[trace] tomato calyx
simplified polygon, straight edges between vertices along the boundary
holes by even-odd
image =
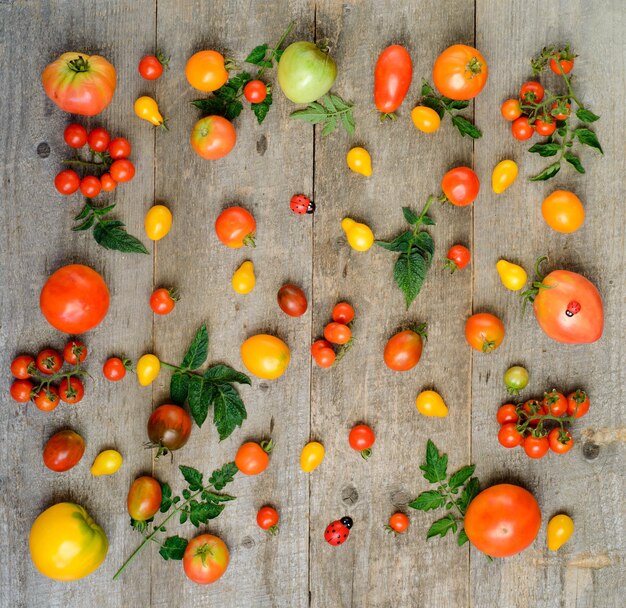
[[[372,450],[371,448],[367,448],[365,449],[364,449],[359,452],[362,458],[367,461],[371,456],[372,454]]]
[[[552,289],[555,285],[548,285],[543,282],[546,275],[541,272],[540,267],[542,263],[548,260],[548,256],[543,255],[536,260],[534,268],[535,274],[535,279],[529,289],[525,290],[521,293],[522,303],[522,316],[524,315],[526,306],[533,303],[541,289]]]
[[[482,346],[481,348],[483,353],[489,353],[493,352],[496,348],[496,341],[487,339],[486,335],[485,334],[481,334],[480,338],[481,337],[483,341]]]
[[[75,59],[68,61],[67,65],[70,70],[77,73],[85,72],[89,71],[90,64],[87,59],[86,59],[81,55]]]
[[[483,65],[477,57],[472,57],[466,65],[466,71],[470,73],[470,79],[482,73]]]
[[[255,243],[254,233],[249,233],[249,234],[245,236],[243,240],[243,244],[244,246],[248,246],[252,248],[256,248],[256,241]]]

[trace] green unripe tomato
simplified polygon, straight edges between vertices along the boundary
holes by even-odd
[[[510,395],[518,395],[520,391],[528,385],[529,379],[529,373],[523,366],[512,366],[504,373],[504,381],[507,391]]]
[[[300,41],[289,45],[281,57],[278,67],[278,82],[283,92],[288,99],[297,104],[307,104],[318,99],[327,93],[335,82],[337,71],[335,62],[331,57],[312,42]]]

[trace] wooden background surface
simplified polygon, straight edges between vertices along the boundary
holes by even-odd
[[[517,607],[616,608],[624,605],[625,545],[624,473],[624,183],[625,15],[622,2],[454,0],[391,3],[319,1],[247,2],[243,0],[25,1],[0,0],[0,214],[0,367],[5,389],[0,418],[0,605],[15,607],[220,606],[225,607]],[[206,528],[224,538],[231,550],[231,567],[219,582],[205,589],[186,581],[179,563],[165,562],[149,547],[117,583],[110,578],[139,541],[129,528],[124,500],[132,479],[152,469],[151,453],[142,449],[149,410],[166,399],[168,373],[151,388],[140,388],[131,376],[119,385],[105,383],[99,369],[108,355],[155,352],[165,360],[178,360],[197,327],[205,321],[210,329],[210,358],[243,370],[238,347],[248,335],[264,329],[285,338],[292,351],[292,365],[282,378],[242,389],[249,416],[242,429],[221,443],[208,423],[174,459],[207,472],[231,459],[242,440],[270,436],[277,442],[270,469],[258,478],[238,478],[229,488],[239,499]],[[277,89],[274,106],[262,127],[248,110],[237,120],[238,142],[233,154],[218,162],[201,161],[190,149],[187,136],[198,114],[187,102],[198,96],[185,82],[183,64],[194,51],[213,47],[241,60],[255,44],[276,41],[291,19],[298,23],[290,40],[328,37],[340,72],[334,90],[356,103],[357,133],[351,138],[341,131],[325,139],[309,125],[287,119],[293,108]],[[52,183],[66,152],[61,133],[71,119],[45,98],[38,76],[45,65],[63,51],[76,49],[105,55],[119,70],[114,101],[102,115],[83,124],[102,125],[132,141],[137,177],[110,196],[131,233],[143,236],[143,215],[155,201],[167,204],[175,214],[172,232],[145,257],[104,251],[87,235],[69,232],[79,198],[62,199]],[[476,551],[457,547],[454,538],[425,542],[425,533],[433,515],[411,512],[411,531],[395,539],[382,531],[388,516],[426,488],[419,470],[428,437],[449,454],[452,468],[473,461],[483,485],[510,480],[530,488],[537,495],[545,520],[536,543],[519,557],[489,563]],[[39,290],[49,273],[69,262],[84,262],[104,273],[113,297],[105,323],[87,335],[93,378],[82,404],[46,414],[11,401],[8,395],[10,360],[15,354],[63,344],[64,337],[47,325],[38,309]],[[528,59],[546,44],[568,40],[577,52],[576,75],[582,98],[602,117],[596,128],[606,156],[584,153],[585,177],[566,169],[547,185],[527,182],[543,163],[512,138],[498,108],[530,74]],[[401,206],[421,207],[446,170],[458,164],[473,164],[484,186],[473,208],[434,208],[437,259],[456,241],[466,242],[474,252],[471,269],[449,276],[436,264],[408,314],[391,279],[392,255],[377,248],[363,255],[348,249],[338,223],[345,214],[365,220],[382,239],[395,234],[403,225]],[[606,306],[605,336],[592,346],[561,346],[542,335],[531,313],[522,320],[517,296],[501,287],[494,266],[501,255],[530,267],[540,254],[549,254],[551,266],[581,271],[598,285]],[[505,398],[501,374],[516,362],[531,370],[530,395],[549,387],[586,388],[594,404],[589,414],[574,427],[576,446],[568,456],[534,461],[497,445],[495,411]],[[414,130],[408,115],[438,52],[455,42],[475,44],[490,62],[489,83],[472,108],[485,136],[475,144],[452,131],[449,121],[433,136]],[[65,585],[37,574],[27,554],[28,529],[39,511],[63,499],[82,503],[107,532],[111,547],[104,565],[87,579]],[[392,42],[407,45],[414,62],[414,82],[396,124],[380,125],[372,103],[373,67],[379,51]],[[311,365],[308,349],[340,297],[352,301],[357,308],[356,346],[338,367],[324,371]],[[381,351],[388,336],[409,320],[429,323],[429,338],[421,364],[401,376],[382,366]],[[252,252],[227,250],[216,241],[212,227],[219,210],[234,202],[248,207],[258,219],[258,248]],[[540,203],[557,186],[574,190],[586,204],[586,225],[573,236],[555,234],[541,220]],[[83,461],[68,474],[52,474],[41,463],[41,449],[50,434],[68,425],[81,433],[89,444]],[[501,315],[508,329],[504,345],[490,357],[473,353],[462,338],[466,316],[484,309]],[[298,320],[285,317],[275,305],[276,290],[287,280],[301,284],[309,296],[310,312]],[[545,522],[560,510],[572,514],[577,532],[561,551],[549,554],[545,545]],[[374,458],[366,464],[347,448],[347,430],[358,421],[368,421],[378,434]],[[170,120],[170,132],[156,132],[133,115],[132,104],[139,94],[153,94]],[[146,302],[154,286],[176,285],[184,296],[171,317],[154,319]],[[420,418],[412,403],[423,387],[437,387],[450,407],[448,419]],[[156,84],[142,81],[136,71],[140,57],[158,47],[171,56],[171,68]],[[88,467],[98,450],[115,446],[126,458],[120,472],[110,478],[91,478]],[[498,198],[489,188],[492,167],[505,157],[520,162],[520,180]],[[229,277],[247,254],[255,263],[259,283],[251,296],[235,296]],[[356,521],[349,543],[336,550],[323,541],[325,524],[347,513]],[[324,464],[310,476],[298,470],[299,451],[310,438],[322,440],[328,453]],[[374,174],[368,180],[347,171],[344,154],[354,144],[366,145],[374,160]],[[281,535],[270,539],[254,523],[255,510],[267,502],[280,507]],[[296,192],[311,193],[319,209],[313,217],[294,216],[287,203]],[[153,473],[179,487],[177,468],[163,458]]]

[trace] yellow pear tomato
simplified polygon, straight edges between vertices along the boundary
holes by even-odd
[[[172,225],[172,214],[170,210],[163,205],[154,205],[147,213],[145,217],[144,223],[146,234],[150,240],[156,241],[161,239],[169,233]]]
[[[437,131],[440,126],[441,119],[435,110],[426,106],[416,106],[411,113],[411,119],[416,128],[425,133],[431,133]]]
[[[351,248],[357,251],[366,251],[371,248],[374,242],[374,236],[372,230],[365,224],[356,222],[356,221],[350,218],[344,218],[341,223],[341,226],[345,233],[349,244]]]
[[[560,514],[551,518],[548,524],[547,531],[547,540],[549,550],[556,551],[571,538],[574,530],[574,522],[568,515]]]
[[[240,351],[241,358],[248,371],[259,378],[270,380],[278,378],[284,373],[288,366],[290,361],[290,351],[287,345],[280,339],[274,336],[266,334],[257,334],[247,339],[241,346]]]
[[[346,159],[348,166],[353,172],[366,176],[372,176],[372,165],[370,153],[365,148],[359,147],[353,147],[347,154]]]
[[[432,417],[446,417],[448,414],[448,408],[443,399],[436,391],[430,390],[420,392],[416,399],[416,407],[422,415]]]
[[[519,291],[524,287],[527,281],[527,274],[523,267],[509,262],[503,259],[502,259],[497,262],[496,267],[502,283],[507,289],[514,291]]]
[[[159,360],[154,354],[146,354],[141,356],[137,362],[136,371],[139,383],[143,386],[148,386],[155,380],[159,373],[161,365]]]
[[[254,270],[254,264],[250,261],[244,261],[241,265],[235,272],[232,278],[232,287],[235,292],[241,294],[248,294],[254,289],[256,281]]]
[[[514,183],[518,175],[518,166],[513,160],[503,160],[497,164],[492,173],[492,188],[494,193],[499,194],[503,192]]]
[[[148,96],[142,96],[135,101],[134,108],[135,114],[140,118],[149,122],[156,127],[165,127],[166,119],[161,115],[156,101],[152,98]]]
[[[325,454],[325,450],[323,445],[316,441],[306,443],[302,450],[300,460],[300,465],[303,472],[310,472],[317,468],[323,461]]]
[[[94,572],[104,562],[108,549],[108,540],[102,528],[92,519],[84,508],[76,504],[64,502],[48,508],[39,515],[31,527],[29,539],[30,552],[32,560],[37,569],[45,576],[55,580],[68,581],[80,579]]]
[[[98,454],[91,467],[91,473],[94,477],[104,475],[110,475],[116,473],[120,468],[123,461],[123,457],[117,450],[109,449]]]

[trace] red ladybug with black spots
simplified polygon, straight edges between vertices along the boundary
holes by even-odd
[[[293,212],[297,214],[312,214],[315,210],[315,204],[306,196],[302,194],[298,194],[293,196],[290,203],[290,207]]]
[[[343,544],[347,540],[354,521],[349,517],[345,516],[339,520],[335,520],[328,525],[325,531],[324,536],[325,540],[330,544],[336,546]]]

